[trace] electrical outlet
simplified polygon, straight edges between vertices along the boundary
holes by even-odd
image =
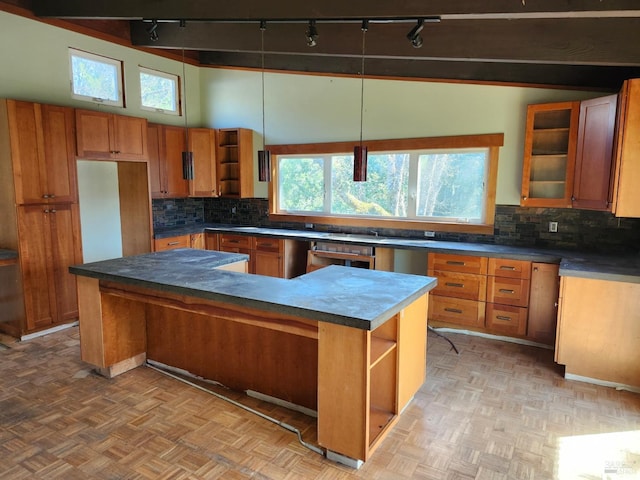
[[[310,229],[314,228],[313,227],[313,223],[305,223],[305,228]]]
[[[558,230],[558,222],[549,222],[548,231],[552,233],[556,233]]]
[[[435,236],[435,232],[433,231],[424,231],[424,235],[425,237],[434,238]]]
[[[231,209],[231,213],[234,214],[236,214],[237,210],[235,206],[234,205]]]

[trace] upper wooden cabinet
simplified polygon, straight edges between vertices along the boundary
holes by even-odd
[[[253,168],[254,164],[253,151],[253,131],[249,129],[238,128],[234,129],[217,129],[217,164],[218,192],[221,197],[248,198],[253,197]]]
[[[189,182],[185,180],[183,174],[182,153],[185,149],[186,141],[184,127],[178,127],[149,124],[147,129],[149,140],[149,173],[152,198],[180,198],[189,196]]]
[[[610,198],[613,152],[618,96],[616,94],[580,102],[580,111],[576,159],[572,198],[572,207],[584,209],[603,210],[610,210],[611,206]]]
[[[7,113],[9,130],[16,204],[63,203],[77,201],[77,188],[75,158],[74,127],[74,114],[72,108],[47,105],[11,100],[2,100],[2,107]]]
[[[579,102],[564,102],[551,104],[529,105],[527,111],[521,202],[521,206],[550,207],[571,207],[572,181],[575,162],[579,112]]]
[[[190,128],[188,131],[189,149],[193,152],[193,179],[189,181],[189,194],[193,197],[213,197],[217,196],[216,181],[215,130],[206,128]]]
[[[77,146],[77,156],[86,159],[106,159],[117,160],[146,161],[148,157],[147,130],[147,120],[143,118],[125,116],[102,112],[76,109]]]
[[[610,189],[617,102],[617,94],[584,101],[534,105],[528,106],[522,185],[521,206],[573,208],[611,210]]]
[[[616,160],[613,178],[612,210],[617,217],[640,217],[640,162],[640,79],[633,79],[624,82],[620,97],[620,106],[619,111],[615,155]]]

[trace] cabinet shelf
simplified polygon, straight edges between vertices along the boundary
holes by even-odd
[[[378,337],[372,336],[371,343],[370,363],[370,368],[372,368],[389,354],[394,351],[397,345],[395,341]]]
[[[370,445],[373,445],[383,432],[391,425],[392,421],[396,416],[394,413],[380,408],[372,407],[370,410],[369,437]]]

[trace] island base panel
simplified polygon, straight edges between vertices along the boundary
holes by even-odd
[[[232,389],[242,391],[251,390],[311,409],[317,410],[317,381],[318,355],[317,340],[311,338],[222,318],[148,304],[147,317],[147,355],[149,359],[184,370],[192,374],[219,382]]]

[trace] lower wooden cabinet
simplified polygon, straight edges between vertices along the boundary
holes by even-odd
[[[250,255],[248,273],[283,278],[293,278],[305,273],[307,252],[309,248],[309,242],[287,239],[279,239],[270,237],[241,235],[228,233],[212,234],[206,233],[205,244],[207,249],[211,249]]]
[[[69,266],[82,263],[78,204],[51,204],[45,205],[19,206],[17,210],[19,245],[19,254],[22,276],[26,321],[26,332],[40,330],[54,325],[73,321],[78,318],[76,278],[67,271]]]
[[[558,265],[510,259],[478,257],[463,255],[433,253],[428,256],[428,275],[438,277],[438,286],[431,291],[428,318],[432,326],[461,328],[500,335],[517,337],[548,345],[554,345],[558,291]]]
[[[157,239],[154,240],[154,252],[162,251],[181,248],[188,248],[205,249],[205,238],[204,233],[195,233]]]

